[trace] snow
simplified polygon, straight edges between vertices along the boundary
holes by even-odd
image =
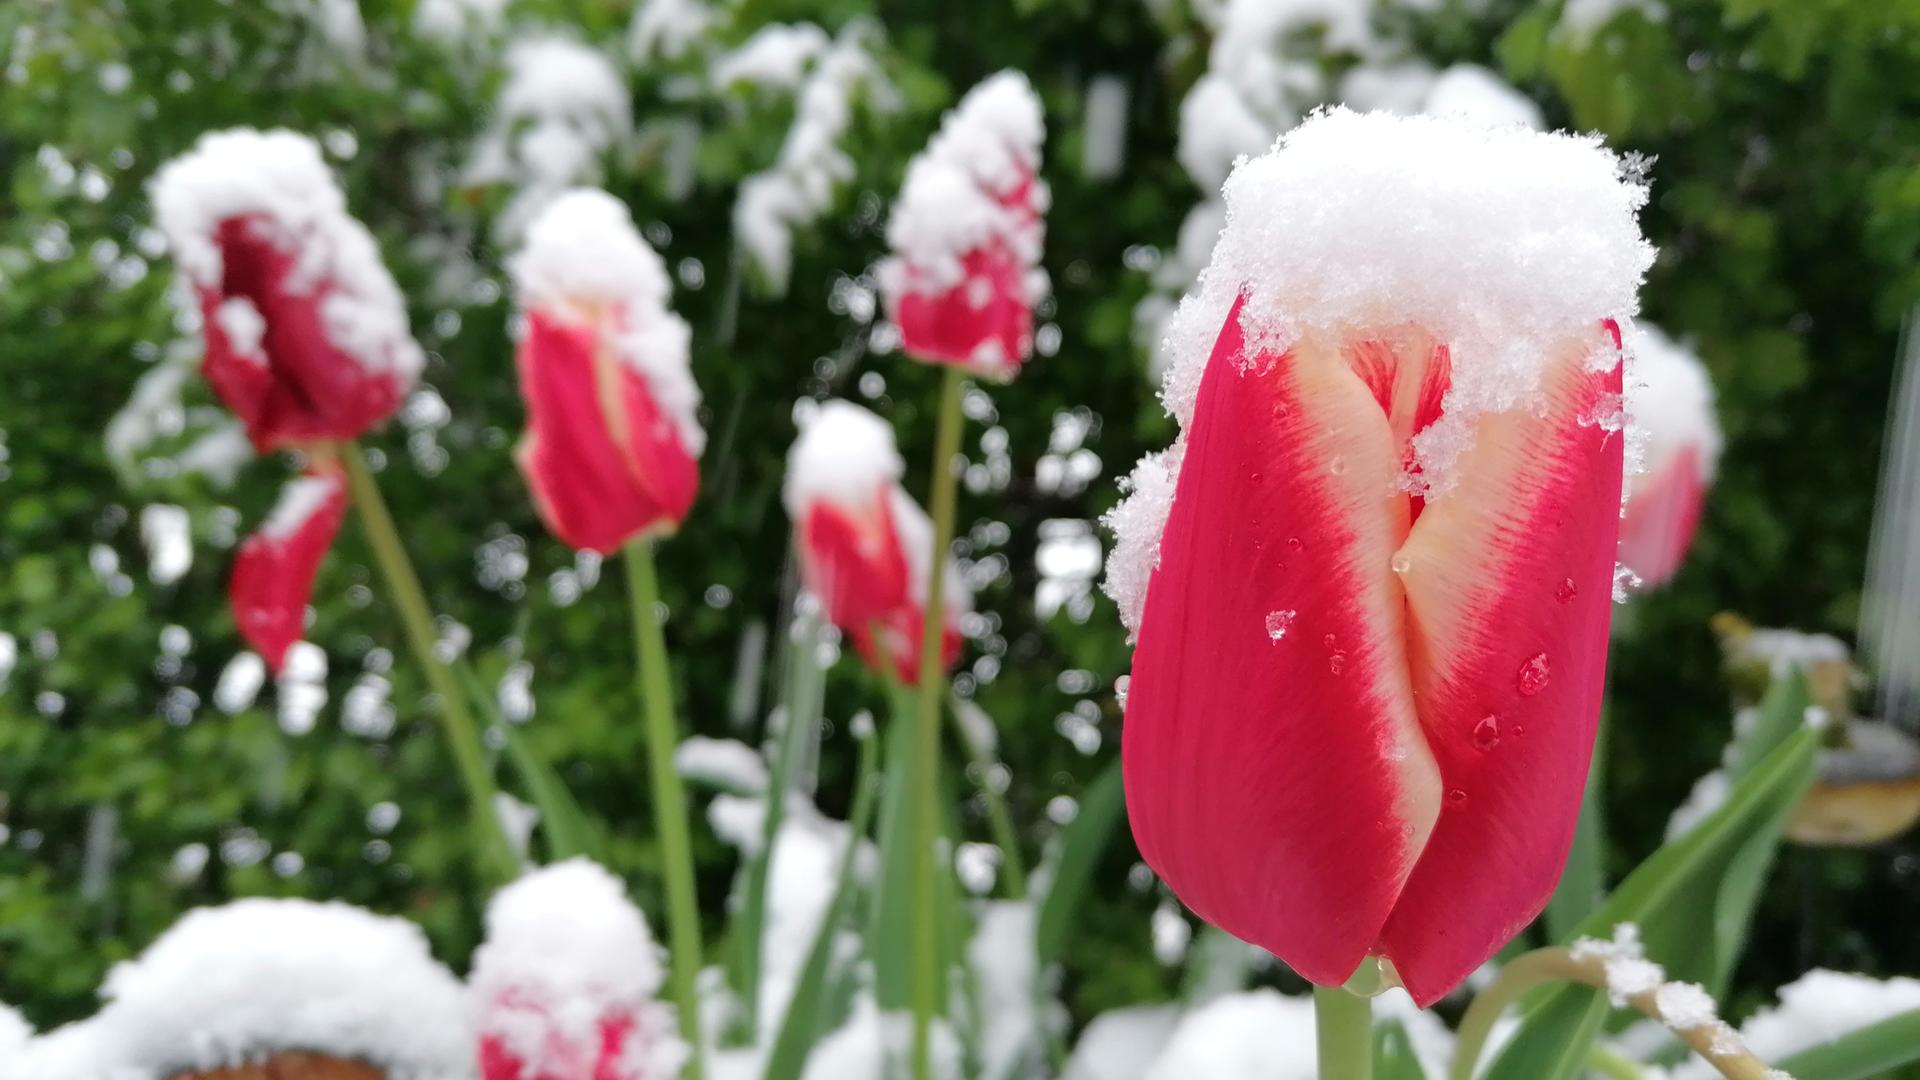
[[[1653,325],[1638,321],[1627,329],[1623,339],[1633,360],[1633,377],[1625,389],[1630,426],[1639,431],[1643,468],[1629,479],[1629,496],[1644,478],[1656,476],[1685,449],[1697,450],[1705,482],[1713,477],[1724,442],[1714,410],[1714,388],[1706,369],[1696,354],[1673,341]]]
[[[1179,1023],[1179,1007],[1174,1005],[1148,1005],[1109,1010],[1095,1017],[1082,1032],[1066,1065],[1063,1080],[1142,1080]]]
[[[470,1075],[473,1044],[465,1001],[457,980],[430,956],[424,934],[413,924],[343,904],[284,899],[249,899],[189,912],[136,959],[115,965],[101,986],[105,1005],[94,1017],[56,1030],[28,1044],[17,1080],[158,1080],[173,1073],[234,1066],[283,1050],[306,1050],[375,1063],[395,1080],[452,1080]]]
[[[738,47],[717,58],[709,68],[712,85],[723,89],[738,83],[796,91],[810,66],[828,50],[832,41],[823,29],[812,23],[764,25]]]
[[[982,1078],[1005,1078],[1033,1075],[1041,1039],[1036,959],[1036,912],[1032,901],[989,901],[977,909],[975,933],[967,945],[967,957],[974,974],[977,997],[980,1008],[979,1037]]]
[[[1103,589],[1118,605],[1120,616],[1129,633],[1129,642],[1140,626],[1151,577],[1159,562],[1159,543],[1172,506],[1178,472],[1184,449],[1184,436],[1170,450],[1145,455],[1120,485],[1125,497],[1102,517],[1102,524],[1115,534],[1115,544],[1107,560]]]
[[[862,514],[870,512],[878,491],[897,485],[905,470],[890,424],[870,411],[840,398],[821,403],[804,425],[790,451],[781,496],[791,518],[798,524],[816,502],[825,502]]]
[[[684,739],[676,750],[674,757],[675,766],[681,775],[690,779],[739,794],[757,794],[767,790],[769,779],[766,762],[758,751],[736,740],[715,738],[695,735]]]
[[[835,190],[854,176],[854,163],[839,146],[851,123],[855,100],[862,97],[876,107],[891,108],[895,91],[867,50],[866,40],[873,32],[866,23],[850,23],[813,63],[796,96],[793,119],[772,167],[745,178],[740,187],[733,210],[734,231],[743,250],[766,280],[782,292],[791,276],[794,233],[818,219],[831,207]]]
[[[1081,167],[1082,175],[1089,180],[1110,180],[1120,175],[1126,159],[1128,116],[1131,94],[1128,83],[1118,75],[1098,75],[1088,80],[1084,104],[1084,136]]]
[[[297,641],[288,648],[276,681],[277,705],[277,723],[289,735],[305,735],[313,730],[320,710],[328,699],[326,680],[329,666],[326,653],[316,645],[305,641]]]
[[[18,1011],[0,1003],[0,1060],[14,1060],[16,1055],[21,1053],[34,1032],[32,1027]]]
[[[497,29],[502,23],[508,0],[419,0],[413,15],[412,25],[415,33],[426,39],[448,44],[455,43],[470,37]]]
[[[300,475],[287,482],[273,509],[264,520],[258,532],[274,540],[284,541],[295,535],[334,497],[343,491],[343,479],[336,473]]]
[[[1453,65],[1439,75],[1425,94],[1422,111],[1432,115],[1450,115],[1462,117],[1490,126],[1518,126],[1536,130],[1545,126],[1539,106],[1530,98],[1484,67],[1466,63]]]
[[[910,163],[886,232],[893,255],[877,268],[883,292],[894,299],[908,292],[940,293],[961,283],[966,276],[961,260],[970,252],[1001,245],[1028,271],[1026,302],[1036,306],[1047,294],[1044,275],[1035,273],[1041,253],[1047,192],[1038,176],[1044,129],[1041,103],[1023,74],[1005,70],[978,83],[944,119],[938,133]],[[1023,185],[1031,185],[1020,202]]]
[[[929,595],[934,535],[932,521],[924,510],[901,488],[896,486],[889,490],[891,517],[906,559],[909,582],[909,598],[917,605],[924,605]],[[943,618],[951,626],[973,609],[972,593],[956,561],[949,554],[943,572]]]
[[[220,292],[224,263],[214,235],[222,221],[247,218],[251,234],[295,257],[295,271],[286,287],[297,292],[325,288],[321,309],[323,330],[333,345],[370,371],[392,373],[406,383],[416,378],[425,360],[409,331],[404,299],[385,267],[371,234],[347,212],[343,197],[312,138],[289,131],[239,128],[203,135],[189,152],[162,167],[149,188],[157,221],[182,272],[199,290]],[[223,320],[245,320],[244,312],[223,313]]]
[[[630,99],[625,79],[604,52],[563,36],[539,36],[516,40],[506,53],[507,75],[488,128],[476,145],[466,176],[471,183],[504,183],[516,189],[497,224],[503,238],[515,238],[548,202],[575,185],[598,181],[603,157],[625,139],[631,128]]]
[[[906,1013],[890,1014],[881,1012],[870,995],[862,993],[854,999],[851,1014],[844,1024],[821,1039],[812,1050],[801,1080],[879,1080],[892,1074],[886,1067],[890,1059],[903,1060],[911,1039],[912,1018]],[[936,1018],[930,1029],[931,1055],[931,1076],[936,1080],[957,1080],[961,1076],[959,1044],[949,1024]]]
[[[1920,979],[1901,977],[1884,979],[1817,968],[1779,990],[1779,1004],[1759,1010],[1739,1028],[1748,1049],[1762,1060],[1776,1062],[1905,1012],[1920,1010]],[[1703,1062],[1691,1062],[1675,1071],[1674,1080],[1700,1080],[1719,1075]]]
[[[1312,1001],[1265,989],[1224,996],[1185,1015],[1142,1080],[1190,1080],[1197,1077],[1230,1077],[1236,1080],[1315,1080],[1317,1073],[1315,1028]]]
[[[497,1037],[530,1073],[537,1074],[555,1036],[565,1046],[599,1046],[599,1024],[608,1014],[634,1015],[637,1023],[629,1038],[639,1040],[639,1048],[622,1059],[637,1066],[637,1077],[673,1076],[686,1055],[671,1008],[656,999],[664,978],[662,956],[639,909],[628,898],[620,881],[592,861],[577,857],[530,873],[495,893],[486,913],[486,941],[475,951],[469,987],[483,1037]]]
[[[1665,838],[1671,841],[1689,832],[1723,806],[1731,793],[1731,780],[1724,770],[1716,769],[1702,776],[1695,784],[1686,800],[1672,813],[1666,828]]]
[[[263,660],[256,652],[244,651],[234,656],[223,668],[213,691],[212,700],[217,707],[229,715],[243,711],[252,705],[266,678],[266,668]]]
[[[1256,114],[1226,77],[1211,73],[1201,76],[1180,104],[1176,158],[1196,184],[1208,192],[1217,191],[1239,159],[1259,152],[1271,144],[1277,128]]]
[[[1728,639],[1728,662],[1733,665],[1765,665],[1776,679],[1796,669],[1819,663],[1846,663],[1851,661],[1851,652],[1844,642],[1830,634],[1805,632],[1788,628],[1756,628],[1741,637]]]
[[[521,308],[594,327],[622,362],[644,379],[656,405],[672,420],[687,451],[696,457],[706,445],[697,413],[701,395],[690,370],[690,328],[668,308],[671,285],[663,262],[638,233],[624,204],[601,190],[578,188],[557,194],[528,226],[524,247],[507,262]]]
[[[706,35],[716,16],[704,0],[642,0],[629,27],[626,45],[629,55],[637,62],[644,63],[654,60],[675,60],[684,55],[692,45]]]
[[[1624,13],[1635,12],[1652,23],[1663,21],[1666,13],[1664,5],[1658,0],[1569,0],[1562,9],[1556,31],[1581,43],[1590,40],[1596,32]]]
[[[169,585],[178,581],[190,570],[193,560],[193,552],[190,515],[184,507],[165,503],[152,503],[142,508],[139,521],[140,535],[148,553],[148,570],[150,579],[157,585]]]

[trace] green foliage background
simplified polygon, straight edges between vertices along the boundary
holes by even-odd
[[[494,47],[447,50],[414,37],[409,0],[362,0],[370,67],[341,63],[286,6],[225,0],[11,0],[0,22],[0,622],[22,653],[0,697],[0,998],[43,1026],[88,1013],[103,969],[140,949],[187,907],[253,893],[337,898],[418,919],[457,968],[472,948],[482,896],[469,875],[460,792],[355,526],[349,524],[319,579],[315,640],[330,653],[332,702],[313,733],[289,737],[262,703],[234,717],[203,704],[184,725],[162,715],[183,687],[205,702],[237,642],[224,602],[225,536],[266,514],[288,465],[259,459],[226,491],[195,478],[124,476],[107,459],[101,434],[145,370],[177,342],[165,260],[109,280],[150,223],[144,181],[204,130],[240,124],[351,133],[356,152],[335,161],[353,208],[379,235],[432,359],[426,378],[451,407],[445,470],[422,476],[396,423],[368,440],[389,462],[381,478],[439,609],[472,628],[472,654],[490,674],[530,660],[539,707],[526,735],[614,830],[614,860],[651,914],[661,910],[618,581],[560,607],[544,583],[574,557],[541,531],[508,454],[521,421],[499,289],[436,290],[450,243],[499,281],[486,221],[503,193],[463,189],[426,199],[412,177],[462,161],[499,80]],[[729,214],[740,177],[772,163],[791,111],[784,98],[674,95],[675,70],[631,70],[637,150],[610,166],[608,184],[664,242],[669,264],[698,259],[705,284],[675,291],[691,323],[711,442],[695,515],[661,555],[685,722],[701,733],[754,737],[731,718],[736,650],[748,625],[778,619],[788,538],[777,494],[796,396],[854,393],[862,374],[879,373],[917,492],[924,490],[934,372],[865,349],[865,328],[830,303],[837,278],[861,274],[882,249],[882,214],[909,156],[971,81],[1006,65],[1027,71],[1048,106],[1049,248],[1061,349],[990,395],[1014,461],[1007,491],[962,499],[962,520],[1006,525],[974,531],[975,556],[1004,555],[1007,571],[980,598],[997,617],[998,674],[975,697],[999,723],[1030,860],[1053,832],[1044,805],[1080,791],[1119,746],[1112,682],[1128,661],[1117,617],[1104,597],[1085,623],[1033,616],[1038,523],[1097,515],[1116,495],[1106,480],[1071,498],[1044,493],[1032,480],[1058,410],[1089,409],[1107,476],[1170,439],[1133,338],[1133,308],[1148,282],[1126,259],[1136,245],[1167,247],[1198,193],[1172,158],[1177,105],[1205,61],[1204,31],[1177,0],[738,0],[725,34],[737,40],[766,21],[878,19],[882,62],[904,99],[898,112],[862,112],[847,143],[858,172],[819,227],[802,231],[790,290],[775,295],[740,270]],[[1730,608],[1762,622],[1849,633],[1855,618],[1897,328],[1920,294],[1920,5],[1910,0],[1670,0],[1663,22],[1624,13],[1583,47],[1551,35],[1559,4],[1488,0],[1419,19],[1429,60],[1486,62],[1541,100],[1550,117],[1656,158],[1647,230],[1662,251],[1644,294],[1648,316],[1701,351],[1717,380],[1729,448],[1691,562],[1671,589],[1634,606],[1615,652],[1611,862],[1623,870],[1656,846],[1669,811],[1717,757],[1729,724],[1707,617]],[[1860,853],[1792,852],[1769,889],[1736,992],[1741,1007],[1814,964],[1881,973],[1920,970],[1920,849],[1908,840]],[[1122,885],[1136,857],[1121,832],[1065,959],[1075,1014],[1170,994],[1179,976],[1151,959],[1146,925],[1156,894]],[[1087,79],[1107,73],[1130,85],[1125,171],[1108,181],[1080,171]],[[146,582],[136,517],[157,499],[193,510],[197,555],[190,575],[166,588]],[[394,650],[395,733],[373,742],[340,730],[337,707],[373,647]],[[615,52],[631,13],[625,0],[519,0],[515,23],[563,25]],[[701,125],[692,193],[673,199],[649,133],[671,119]],[[476,547],[502,537],[524,537],[525,598],[513,598],[477,579]],[[305,861],[296,873],[224,863],[218,848],[243,829]],[[1084,756],[1055,733],[1055,717],[1087,695],[1101,708],[1104,747]],[[842,723],[827,737],[821,804],[842,815],[851,755]],[[721,910],[733,855],[699,829],[703,903]],[[829,685],[830,718],[881,702],[850,661]],[[50,182],[43,146],[108,181],[100,196]],[[204,872],[187,882],[169,872],[177,848],[194,842],[216,849]],[[110,843],[110,878],[83,882],[89,824]],[[178,668],[159,662],[162,627],[187,628],[194,644]],[[96,569],[98,545],[116,554],[135,587],[118,596]],[[404,813],[389,837],[368,832],[367,808],[391,799]],[[1091,672],[1093,693],[1068,693],[1067,670]],[[107,64],[127,65],[125,89],[100,76]]]

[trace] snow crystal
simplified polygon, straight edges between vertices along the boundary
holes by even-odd
[[[1759,1010],[1741,1026],[1741,1034],[1748,1049],[1763,1061],[1778,1061],[1829,1042],[1902,1013],[1920,1009],[1920,979],[1905,977],[1883,979],[1817,968],[1779,990],[1779,1005]],[[1676,1071],[1674,1080],[1703,1080],[1718,1075],[1711,1067],[1696,1061]]]
[[[800,522],[815,502],[824,501],[852,511],[868,513],[878,490],[898,484],[905,466],[897,450],[893,430],[887,422],[870,411],[845,400],[835,399],[821,403],[804,425],[789,452],[781,499],[793,521]]]
[[[1024,268],[1035,269],[1041,255],[1046,188],[1037,178],[1044,127],[1041,104],[1023,74],[1006,70],[978,83],[944,119],[939,131],[911,162],[886,230],[894,254],[877,268],[883,291],[894,299],[908,292],[940,293],[961,283],[966,275],[961,262],[967,253],[1001,243]],[[1037,305],[1047,294],[1042,277],[1030,276],[1027,303]],[[1031,187],[1025,201],[1011,203],[1028,183]]]
[[[1144,455],[1121,486],[1126,497],[1102,517],[1102,523],[1115,534],[1116,542],[1109,557],[1103,589],[1118,605],[1121,618],[1130,635],[1138,630],[1143,615],[1150,579],[1159,562],[1159,545],[1171,508],[1184,441],[1177,441],[1171,450]]]
[[[758,751],[736,740],[694,735],[683,740],[676,750],[674,757],[675,767],[684,777],[740,794],[755,794],[766,791],[769,781],[767,763]]]
[[[326,289],[322,302],[323,328],[333,345],[371,371],[393,373],[406,382],[417,377],[425,358],[409,332],[404,300],[383,263],[371,233],[347,212],[343,197],[312,138],[282,129],[264,132],[242,128],[202,135],[192,150],[161,168],[149,189],[159,226],[183,274],[201,290],[218,291],[223,278],[223,257],[214,237],[223,222],[244,218],[251,234],[295,258],[295,268],[287,287],[294,290]],[[258,312],[222,309],[221,320],[239,330],[257,323]]]
[[[507,75],[489,128],[476,145],[466,176],[470,183],[504,183],[516,189],[498,223],[502,237],[515,237],[550,200],[573,186],[598,180],[602,158],[625,138],[631,127],[630,99],[625,79],[603,52],[563,36],[519,39],[506,52]]]
[[[574,188],[556,196],[528,227],[524,246],[508,263],[520,307],[595,327],[622,361],[644,378],[657,406],[672,420],[686,449],[697,457],[706,443],[697,415],[701,395],[689,367],[690,329],[668,306],[671,286],[663,262],[636,230],[624,204],[602,191]]]
[[[674,1076],[687,1051],[678,1037],[671,1007],[655,1000],[664,979],[661,953],[641,912],[628,898],[621,882],[592,861],[577,857],[530,873],[495,893],[486,913],[486,940],[475,953],[469,989],[485,1035],[496,1037],[536,1075],[554,1034],[569,1046],[599,1046],[599,1022],[611,1012],[640,1014],[633,1037],[642,1041],[645,1065],[639,1076]]]
[[[343,904],[285,899],[250,899],[190,912],[134,960],[115,965],[102,985],[103,1009],[92,1018],[61,1028],[28,1045],[19,1080],[155,1080],[173,1073],[230,1067],[283,1050],[306,1050],[375,1063],[396,1080],[451,1080],[469,1075],[473,1050],[471,1028],[459,982],[429,955],[425,936],[413,924]]]
[[[738,83],[795,90],[801,83],[809,66],[829,48],[832,39],[819,26],[810,23],[784,24],[764,25],[738,47],[717,58],[710,67],[710,80],[716,87],[725,88]]]
[[[1655,991],[1654,1002],[1660,1018],[1665,1024],[1677,1031],[1689,1030],[1718,1023],[1717,1007],[1712,997],[1701,985],[1695,983],[1673,982],[1662,985]]]
[[[1714,388],[1705,367],[1695,353],[1675,343],[1657,328],[1639,321],[1627,328],[1623,339],[1632,361],[1632,377],[1626,387],[1626,404],[1631,426],[1638,431],[1642,468],[1629,479],[1629,499],[1642,478],[1657,475],[1685,449],[1697,451],[1704,481],[1712,479],[1724,443],[1714,409]]]
[[[185,508],[174,504],[154,503],[142,508],[139,521],[141,538],[147,549],[149,578],[157,585],[170,585],[182,578],[192,566],[193,552],[190,515]]]

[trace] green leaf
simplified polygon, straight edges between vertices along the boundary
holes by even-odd
[[[883,795],[878,840],[881,861],[874,914],[868,926],[867,952],[875,968],[875,996],[881,1009],[907,1009],[911,1006],[914,909],[912,903],[912,851],[906,827],[909,821],[906,803],[912,796],[911,778],[919,731],[916,700],[911,692],[891,681],[893,709],[886,731]]]
[[[531,747],[517,726],[501,717],[492,696],[471,666],[463,663],[452,667],[470,700],[490,727],[503,733],[507,758],[519,777],[524,790],[540,815],[539,825],[545,841],[549,862],[584,856],[604,865],[607,860],[607,846],[597,822],[585,813],[554,769]]]
[[[1880,1077],[1901,1066],[1920,1062],[1920,1009],[1900,1014],[1815,1047],[1800,1052],[1776,1064],[1778,1068],[1801,1080],[1869,1080]]]
[[[1596,991],[1581,987],[1556,991],[1528,1012],[1512,1039],[1504,1046],[1491,1068],[1482,1074],[1484,1080],[1566,1080],[1583,1075],[1589,1048],[1601,1029],[1609,1011],[1607,999]]]
[[[1387,1019],[1376,1023],[1373,1034],[1374,1080],[1426,1080],[1424,1069],[1414,1051],[1411,1039],[1402,1022],[1397,1019]]]
[[[1039,962],[1043,965],[1059,960],[1081,903],[1089,887],[1095,866],[1120,818],[1125,803],[1120,762],[1116,759],[1091,783],[1081,800],[1078,813],[1063,831],[1059,857],[1048,892],[1039,909],[1036,934]]]

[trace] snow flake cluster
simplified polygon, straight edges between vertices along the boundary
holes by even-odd
[[[623,142],[631,128],[630,97],[624,76],[603,51],[565,36],[534,36],[516,40],[506,51],[507,74],[489,127],[477,143],[465,174],[469,184],[505,184],[514,191],[497,224],[502,238],[516,238],[540,209],[571,186],[600,182],[603,158]]]
[[[668,308],[671,285],[662,260],[637,232],[625,206],[607,193],[591,189],[574,189],[557,195],[528,226],[525,245],[508,263],[520,306],[574,322],[598,326],[615,355],[645,379],[656,403],[673,422],[688,453],[697,456],[706,443],[697,415],[701,395],[689,369],[690,331],[685,321]]]
[[[404,299],[384,265],[373,237],[347,210],[345,200],[313,139],[290,131],[237,129],[204,134],[188,153],[168,163],[155,175],[150,192],[158,224],[184,276],[202,292],[220,292],[225,264],[217,233],[225,223],[240,221],[250,234],[294,258],[294,272],[285,287],[295,292],[319,291],[322,328],[332,345],[370,372],[395,374],[405,384],[418,376],[425,359],[409,330]],[[249,301],[237,300],[238,307],[220,311],[223,324],[257,345],[263,322]]]

